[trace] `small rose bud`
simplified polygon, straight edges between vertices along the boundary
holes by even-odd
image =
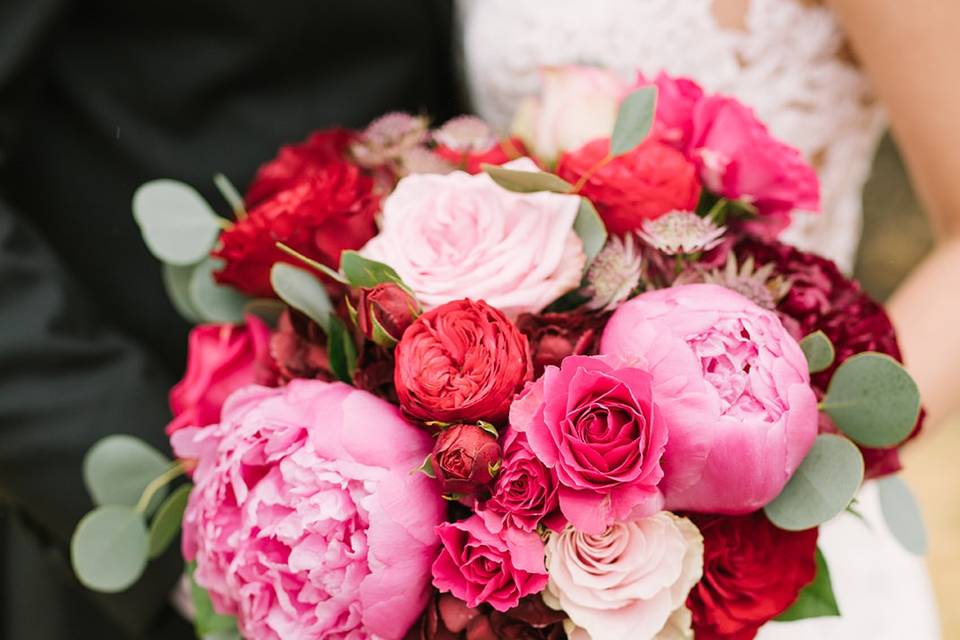
[[[473,495],[481,487],[491,481],[499,468],[501,451],[495,434],[482,426],[466,424],[458,424],[443,429],[438,436],[431,458],[433,470],[437,478],[442,482],[444,493],[458,495]]]
[[[356,324],[365,337],[384,347],[393,347],[406,329],[410,326],[420,313],[419,305],[412,295],[397,284],[391,283],[382,283],[370,288],[361,288],[356,310]]]

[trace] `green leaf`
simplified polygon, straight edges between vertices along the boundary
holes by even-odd
[[[574,222],[573,229],[583,243],[584,251],[587,257],[587,264],[589,265],[606,243],[608,234],[604,224],[593,204],[586,198],[581,198],[579,210]]]
[[[160,556],[174,539],[180,530],[183,515],[192,486],[191,484],[184,484],[174,490],[160,506],[150,524],[149,531],[149,557],[152,559]]]
[[[648,135],[653,125],[657,98],[657,89],[653,86],[647,86],[638,89],[629,94],[623,101],[620,106],[611,139],[610,150],[611,155],[615,157],[629,152],[639,145]]]
[[[330,315],[335,311],[325,288],[313,274],[307,271],[282,262],[277,262],[272,266],[270,276],[271,285],[279,297],[290,306],[304,314],[319,325],[325,332],[329,332],[328,326]]]
[[[115,505],[101,506],[89,513],[79,522],[71,541],[71,554],[73,569],[80,582],[89,589],[107,593],[123,591],[137,581],[145,569],[148,558],[148,542],[147,531],[142,516],[130,507]]]
[[[350,285],[357,287],[370,288],[383,283],[392,283],[400,285],[405,289],[409,290],[400,277],[393,268],[387,265],[364,257],[355,251],[349,250],[341,253],[340,262],[340,269]]]
[[[281,251],[292,257],[317,270],[335,281],[348,285],[350,284],[346,278],[342,274],[319,262],[310,258],[281,242],[277,242],[276,247]]]
[[[826,370],[833,364],[835,357],[835,350],[832,343],[823,331],[818,330],[802,338],[799,344],[805,356],[808,363],[808,367],[811,374],[820,372]]]
[[[352,384],[353,374],[355,369],[357,356],[356,349],[351,335],[339,317],[330,314],[328,327],[327,344],[328,356],[332,372],[342,381]]]
[[[246,216],[246,208],[242,197],[230,180],[223,173],[216,173],[213,178],[213,182],[224,198],[230,206],[236,218],[241,219]]]
[[[888,476],[877,480],[881,509],[885,521],[890,532],[906,550],[916,555],[924,555],[927,551],[927,535],[920,507],[908,485],[899,476]]]
[[[133,200],[133,213],[148,248],[154,256],[166,263],[183,266],[196,263],[206,257],[218,238],[224,222],[213,210],[195,189],[178,181],[163,179],[145,183],[135,192]]]
[[[279,300],[262,298],[255,298],[248,301],[243,310],[244,316],[249,315],[255,315],[272,327],[275,327],[280,317],[288,306]]]
[[[844,510],[857,493],[863,479],[864,465],[863,458],[855,445],[844,437],[831,434],[821,434],[816,439],[813,446],[780,494],[763,509],[773,524],[783,529],[796,531],[807,529],[825,522]]]
[[[832,376],[826,396],[821,405],[842,432],[861,445],[876,448],[886,448],[896,446],[907,438],[915,426],[920,410],[920,396],[916,384],[903,367],[891,357],[884,354],[868,352],[855,355],[843,362]]]
[[[191,589],[191,595],[195,611],[194,625],[198,637],[203,638],[210,636],[229,638],[233,634],[237,632],[236,625],[236,620],[233,616],[218,614],[214,609],[208,592],[195,582],[194,575],[196,563],[192,562],[187,565],[187,573],[190,577]]]
[[[801,591],[797,599],[791,607],[774,619],[778,621],[786,622],[818,617],[841,616],[834,594],[828,566],[822,553],[818,547],[816,553],[816,572],[814,580]]]
[[[157,477],[163,475],[170,467],[171,461],[158,451],[138,438],[123,434],[108,436],[97,442],[87,453],[84,459],[82,473],[86,487],[96,505],[119,505],[132,507],[137,504],[146,486]],[[147,510],[148,515],[159,505],[166,493],[165,487],[154,496]]]
[[[550,173],[507,169],[494,165],[484,164],[480,167],[500,186],[509,191],[522,193],[543,192],[552,192],[565,194],[573,192],[573,186],[558,176]]]
[[[181,316],[192,324],[198,323],[202,320],[199,313],[194,306],[189,294],[189,284],[195,269],[193,265],[180,266],[162,263],[162,277],[166,291],[174,307]]]
[[[428,477],[432,479],[436,479],[436,474],[432,462],[432,453],[427,455],[422,464],[414,470],[414,473],[418,472],[422,473]]]
[[[221,267],[221,261],[216,259],[208,258],[196,266],[189,285],[190,298],[194,307],[204,321],[220,323],[242,323],[244,308],[250,299],[231,287],[216,283],[213,276],[213,272]]]

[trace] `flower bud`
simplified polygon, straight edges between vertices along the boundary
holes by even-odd
[[[457,424],[445,428],[440,432],[431,455],[431,464],[438,480],[442,482],[444,492],[449,494],[474,495],[478,488],[489,483],[497,472],[501,462],[500,457],[501,451],[495,433],[481,426],[468,424]]]
[[[393,347],[406,329],[410,326],[420,313],[419,305],[412,295],[400,286],[393,283],[382,283],[370,288],[361,288],[356,310],[356,324],[365,337],[384,347]]]

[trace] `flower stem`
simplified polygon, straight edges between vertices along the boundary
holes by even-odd
[[[145,488],[135,508],[138,513],[145,514],[147,509],[155,494],[173,480],[185,473],[186,468],[182,461],[177,460],[163,473],[152,480]]]
[[[601,169],[613,160],[613,155],[609,153],[608,154],[582,175],[575,185],[572,191],[573,194],[579,194],[581,190],[592,177]]]

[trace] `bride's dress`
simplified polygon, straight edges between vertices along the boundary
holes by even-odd
[[[476,113],[505,129],[520,101],[538,90],[540,66],[569,63],[594,63],[629,74],[638,69],[651,76],[660,70],[694,78],[709,91],[731,94],[753,107],[776,135],[801,149],[818,170],[822,184],[823,214],[801,214],[786,234],[784,240],[834,259],[849,272],[861,231],[861,193],[886,121],[865,79],[846,52],[843,36],[829,11],[812,0],[750,0],[741,27],[720,27],[711,0],[459,0],[464,76]],[[842,617],[767,625],[758,637],[764,640],[797,638],[895,640],[927,640],[939,637],[936,611],[924,562],[906,553],[890,536],[881,520],[875,487],[866,486],[859,499],[867,524],[846,513],[822,528],[821,545],[830,567]]]

